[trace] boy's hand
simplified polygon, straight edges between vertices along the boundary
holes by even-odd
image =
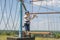
[[[36,15],[33,15],[33,17],[36,17]]]
[[[33,17],[39,17],[37,15],[33,15]]]

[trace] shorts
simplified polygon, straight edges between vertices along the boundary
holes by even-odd
[[[25,29],[26,31],[30,31],[30,23],[26,22],[25,24],[24,22]]]

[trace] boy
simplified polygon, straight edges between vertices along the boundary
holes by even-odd
[[[24,21],[25,21],[24,26],[25,27],[26,33],[30,31],[30,21],[36,17],[36,15],[32,15],[32,16],[29,14],[29,12],[25,12]],[[27,35],[29,35],[28,33]],[[32,16],[34,16],[32,17]]]

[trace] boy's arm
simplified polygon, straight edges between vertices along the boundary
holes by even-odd
[[[30,20],[34,19],[34,18],[38,16],[34,15],[33,16]]]

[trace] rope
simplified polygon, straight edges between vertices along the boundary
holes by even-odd
[[[16,27],[14,27],[15,20],[17,15],[16,16],[18,5],[18,1],[16,4],[15,14],[13,22],[12,20],[13,24],[12,29],[13,27],[15,31]]]
[[[0,22],[0,26],[4,16],[4,12],[6,5],[6,0],[5,0],[4,5],[3,11],[2,9],[2,3],[1,6],[2,16]]]
[[[49,26],[49,14],[47,14],[47,18],[48,22],[47,25],[48,23],[48,29],[47,29],[50,33]],[[47,2],[47,0],[46,1],[46,7],[48,7]],[[48,11],[50,9],[45,9]],[[48,40],[48,38],[46,39]]]
[[[38,12],[39,13],[41,9],[42,4],[42,0],[41,3],[39,7],[39,10],[37,10]],[[37,25],[38,29],[37,27],[38,30],[40,28],[39,24]],[[39,20],[39,17],[36,19]],[[40,23],[39,21],[36,23]]]
[[[10,30],[8,33],[13,32],[11,33],[16,33],[11,31],[16,31],[17,30],[18,32],[19,28],[19,24],[20,26],[19,21],[20,19],[19,18],[20,16],[18,10],[19,10],[19,6],[17,1],[15,0],[0,0],[0,30],[6,30],[6,31],[1,31],[1,34],[3,32],[7,33],[7,31],[8,30]]]
[[[8,31],[8,28],[10,28],[10,25],[9,24],[10,15],[12,19],[11,11],[12,11],[12,6],[13,6],[13,0],[12,0],[12,3],[11,3],[11,8],[10,8],[10,1],[9,1],[10,14],[9,14],[9,17],[7,18],[7,23],[5,23],[5,27],[4,30],[6,30],[6,27]],[[5,0],[5,3],[6,3],[6,0]],[[7,12],[7,11],[6,11]],[[9,27],[8,27],[9,26]]]
[[[40,10],[41,10],[42,2],[41,0],[41,5],[40,3],[38,14]]]
[[[1,12],[2,14],[2,0],[0,0]],[[1,17],[0,24],[1,25],[2,18]]]
[[[3,20],[4,24],[5,24],[4,16],[4,12],[6,7],[6,0],[5,0],[4,5],[4,7],[2,11],[2,15],[0,23],[0,26]]]

